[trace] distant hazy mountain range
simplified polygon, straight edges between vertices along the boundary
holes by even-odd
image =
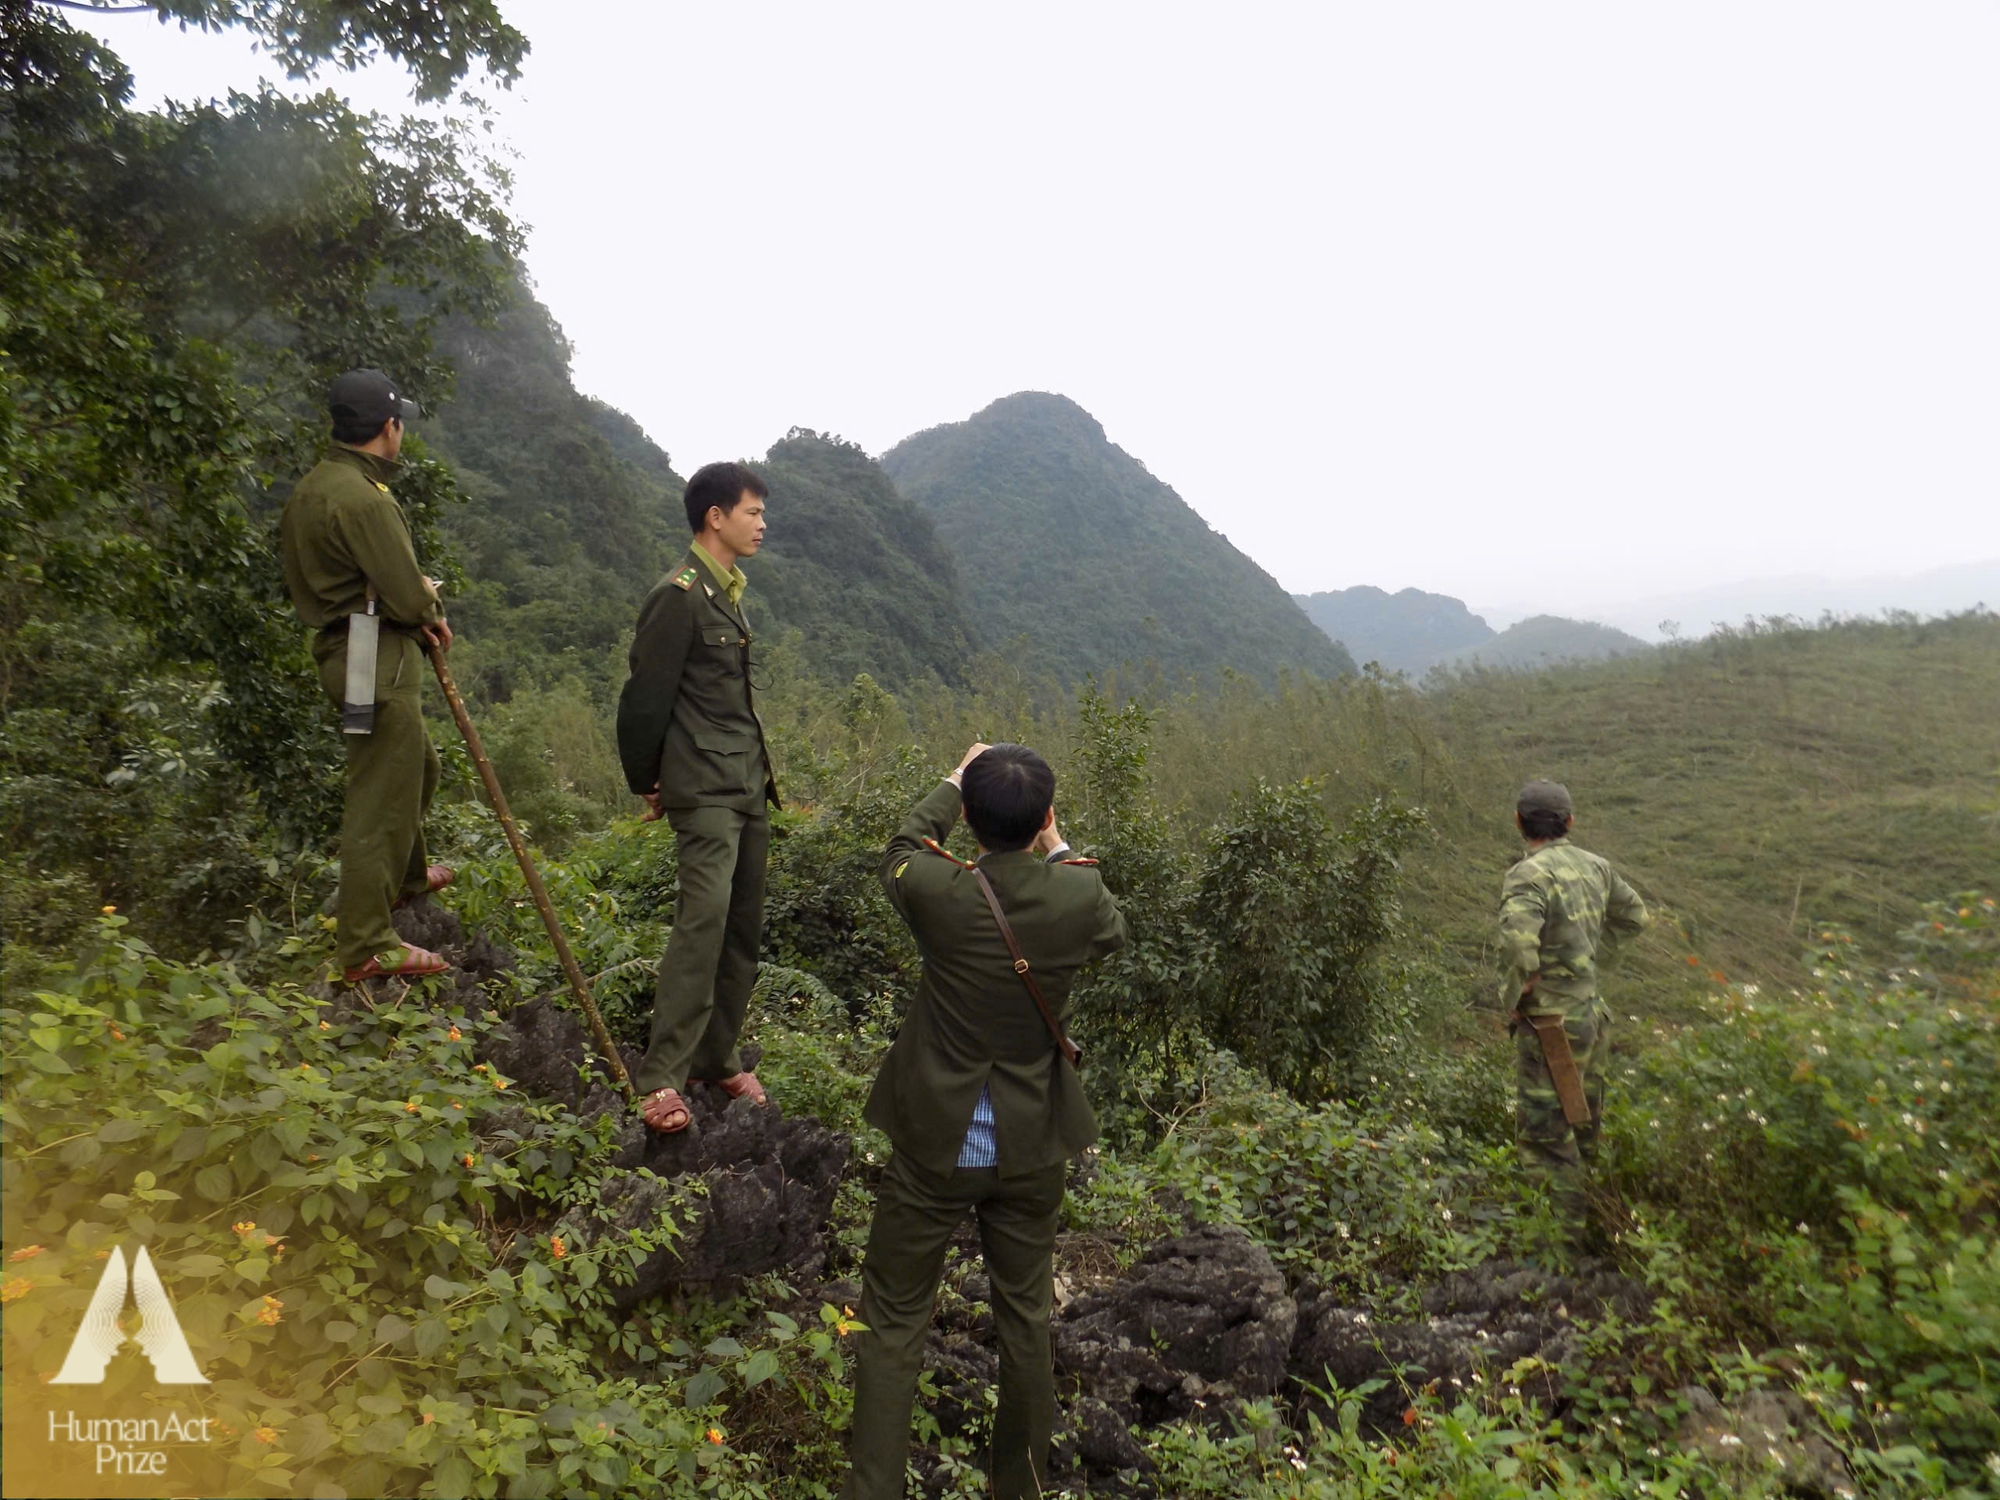
[[[1649,640],[1662,639],[1661,623],[1672,622],[1684,638],[1705,635],[1717,625],[1738,625],[1748,618],[1790,616],[1813,622],[1825,613],[1872,616],[1887,611],[1905,611],[1922,616],[1948,615],[1977,607],[2000,610],[2000,555],[1906,575],[1881,575],[1858,579],[1834,579],[1813,575],[1789,575],[1729,583],[1694,590],[1582,605],[1577,612],[1585,618],[1618,627]],[[1512,620],[1530,612],[1532,607],[1481,606],[1487,619]]]
[[[1391,594],[1369,585],[1294,597],[1314,622],[1345,646],[1356,660],[1420,678],[1434,666],[1532,669],[1558,661],[1600,659],[1647,649],[1647,642],[1599,624],[1544,615],[1529,618],[1498,632],[1457,598],[1410,588]]]
[[[1025,666],[1067,682],[1129,664],[1210,679],[1228,669],[1269,682],[1283,669],[1334,677],[1366,661],[1419,678],[1435,666],[1521,668],[1642,651],[1665,619],[1691,636],[1748,615],[1874,612],[1889,607],[1932,613],[2000,602],[2000,560],[1857,584],[1791,578],[1602,606],[1582,620],[1476,612],[1449,595],[1358,587],[1294,598],[1107,435],[1091,414],[1061,395],[1022,391],[965,419],[909,436],[876,461],[852,443],[795,428],[757,463],[773,488],[772,532],[752,571],[752,615],[763,632],[799,631],[809,669],[839,681],[866,670],[890,686],[961,681],[974,654],[1026,645]],[[466,679],[481,697],[503,702],[520,687],[579,677],[603,699],[615,692],[638,599],[686,544],[681,474],[631,418],[574,390],[566,341],[546,310],[528,295],[491,329],[451,321],[440,343],[458,367],[457,397],[417,429],[459,472],[471,502],[442,518],[471,584],[454,602],[455,619],[467,626]]]

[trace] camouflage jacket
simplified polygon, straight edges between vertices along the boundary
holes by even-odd
[[[1504,978],[1501,997],[1504,1008],[1558,1014],[1597,996],[1597,957],[1603,937],[1636,935],[1651,918],[1638,894],[1601,858],[1561,838],[1548,842],[1516,863],[1504,878],[1499,921]],[[1533,992],[1522,999],[1531,978],[1535,981]]]

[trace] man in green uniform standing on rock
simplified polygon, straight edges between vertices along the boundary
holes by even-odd
[[[762,479],[741,464],[717,463],[699,469],[688,483],[684,505],[694,540],[678,564],[648,595],[641,608],[617,715],[618,749],[630,789],[646,801],[648,822],[665,816],[676,836],[679,884],[673,927],[660,967],[649,1046],[634,1078],[647,1126],[666,1134],[685,1129],[692,1118],[681,1091],[692,1078],[714,1081],[728,1094],[763,1102],[765,1094],[754,1074],[743,1069],[737,1040],[757,974],[770,826],[767,809],[780,803],[751,682],[751,634],[742,602],[747,580],[738,564],[762,545],[768,491]]]
[[[421,720],[420,686],[424,671],[423,645],[446,651],[453,640],[434,582],[421,573],[406,520],[389,487],[398,470],[404,420],[418,411],[380,371],[362,369],[338,377],[329,390],[333,443],[326,457],[298,483],[285,506],[280,523],[281,560],[287,585],[301,618],[315,633],[311,644],[323,687],[342,712],[347,767],[338,904],[338,960],[347,981],[437,973],[449,966],[439,955],[400,941],[391,922],[391,907],[450,884],[450,868],[429,864],[421,825],[439,777],[440,761]]]
[[[1029,1500],[1044,1493],[1055,1406],[1051,1343],[1052,1255],[1068,1160],[1094,1142],[1097,1132],[1066,1026],[1072,984],[1080,967],[1125,945],[1126,921],[1091,860],[1072,859],[1054,821],[1054,774],[1043,758],[1025,746],[974,744],[953,773],[909,814],[881,862],[882,884],[924,955],[921,979],[904,1023],[871,1091],[864,1117],[888,1135],[894,1150],[881,1178],[864,1264],[850,1472],[842,1500],[902,1500],[913,1404],[934,1300],[949,1244],[968,1212],[977,1220],[1000,1356],[989,1471],[995,1500]],[[962,813],[979,844],[975,861],[963,862],[941,847]]]
[[[1598,989],[1597,958],[1606,938],[1637,935],[1650,921],[1642,900],[1603,858],[1571,844],[1568,835],[1574,817],[1571,796],[1562,784],[1542,780],[1528,782],[1520,792],[1515,820],[1529,851],[1504,877],[1499,923],[1505,976],[1501,1002],[1510,1009],[1517,1056],[1517,1142],[1527,1163],[1554,1174],[1559,1196],[1572,1211],[1582,1208],[1582,1168],[1594,1157],[1601,1124],[1609,1015]]]

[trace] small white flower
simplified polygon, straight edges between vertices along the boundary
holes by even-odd
[[[1338,1236],[1343,1240],[1351,1238],[1351,1233],[1349,1225],[1345,1222],[1341,1222],[1336,1225]]]
[[[1719,1445],[1726,1448],[1742,1446],[1742,1439],[1733,1433],[1724,1433],[1719,1440]]]

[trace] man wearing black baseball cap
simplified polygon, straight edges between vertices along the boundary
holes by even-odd
[[[434,582],[421,573],[406,519],[388,484],[396,476],[404,422],[419,411],[380,370],[358,369],[339,376],[328,391],[333,443],[324,459],[297,484],[280,519],[280,551],[286,582],[303,621],[315,632],[311,645],[324,689],[340,709],[348,767],[341,844],[337,952],[344,976],[350,983],[387,975],[410,977],[439,972],[449,966],[439,955],[403,942],[392,927],[391,907],[445,887],[454,877],[449,867],[429,864],[421,826],[439,776],[440,760],[422,724],[419,691],[424,669],[421,641],[445,651],[453,641]]]

